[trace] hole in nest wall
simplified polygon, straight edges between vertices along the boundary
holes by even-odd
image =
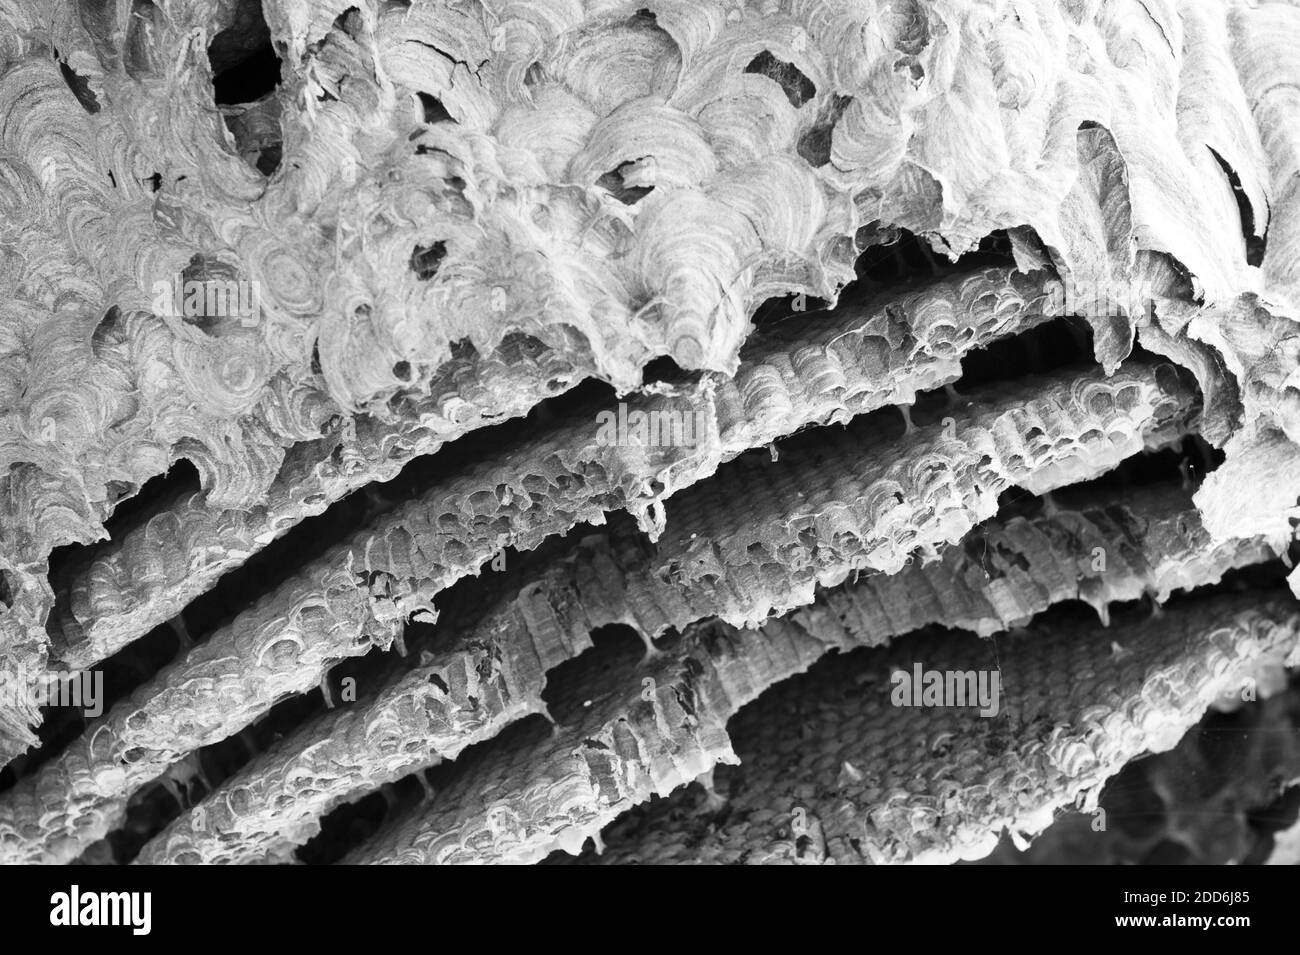
[[[961,255],[954,261],[934,249],[926,238],[905,228],[875,221],[860,228],[855,236],[855,245],[862,250],[854,263],[855,279],[842,289],[837,299],[836,307],[867,303],[878,293],[908,282],[923,282],[985,267],[1016,265],[1010,239],[1005,230],[997,230],[982,238],[976,248]]]
[[[212,74],[214,103],[222,109],[223,119],[233,138],[240,157],[264,176],[270,176],[278,169],[282,159],[283,147],[279,100],[273,95],[281,84],[281,61],[274,48],[270,30],[264,16],[260,0],[239,0],[231,23],[213,38],[207,50]]]
[[[167,471],[149,479],[135,491],[124,493],[115,504],[111,516],[103,523],[111,540],[118,540],[130,529],[136,526],[141,518],[154,512],[159,508],[182,496],[198,493],[201,485],[199,472],[191,461],[185,458],[179,458],[172,462]]]
[[[231,24],[215,35],[207,50],[213,77],[214,99],[217,106],[251,103],[261,99],[276,90],[281,81],[281,62],[274,49],[270,30],[263,13],[261,0],[238,0]]]
[[[835,94],[823,107],[815,123],[801,135],[796,145],[797,152],[808,163],[816,169],[830,162],[834,127],[852,101],[852,97]]]
[[[123,340],[123,330],[121,326],[121,312],[119,306],[115,305],[109,308],[96,326],[91,341],[92,352],[96,358],[102,358],[109,345]]]
[[[753,58],[743,71],[746,73],[764,75],[780,85],[791,105],[797,108],[801,107],[816,95],[816,88],[813,82],[792,63],[779,59],[770,51],[764,50]]]
[[[631,662],[641,659],[646,652],[646,645],[635,629],[623,624],[612,624],[596,628],[590,635],[593,645],[579,655],[560,664],[548,672],[542,697],[553,720],[562,725],[578,719],[586,706],[590,704],[590,695],[607,684],[600,675],[620,673]]]
[[[1239,176],[1236,172],[1217,151],[1210,147],[1211,153],[1223,172],[1228,181],[1238,208],[1241,230],[1245,245],[1247,264],[1258,268],[1262,263],[1267,249],[1267,234],[1261,236],[1256,234],[1257,219],[1249,199],[1244,190]]]
[[[654,383],[667,383],[671,384],[691,380],[699,375],[688,372],[682,369],[671,356],[660,356],[648,362],[643,368],[642,375],[643,386]]]
[[[596,185],[604,189],[620,202],[632,206],[654,190],[654,185],[644,185],[630,184],[630,180],[634,181],[634,176],[643,168],[640,161],[628,160],[597,178]]]
[[[439,98],[424,92],[418,92],[418,97],[423,113],[423,121],[430,125],[443,122],[456,122]]]
[[[770,328],[788,320],[801,318],[808,312],[814,312],[827,308],[829,304],[826,300],[800,292],[767,299],[756,308],[751,317],[751,321],[756,329]]]
[[[995,340],[982,348],[971,351],[962,358],[962,375],[957,385],[957,390],[972,389],[1007,377],[1008,368],[1026,374],[1036,374],[1078,363],[1091,361],[1093,354],[1092,331],[1086,321],[1073,317],[1062,317],[1045,322],[1016,334]]]
[[[71,68],[65,60],[59,59],[58,62],[60,73],[65,83],[74,96],[87,113],[92,115],[98,113],[101,107],[96,96],[90,87],[89,80]],[[55,56],[59,54],[56,49]]]
[[[440,240],[427,245],[416,245],[413,249],[409,264],[411,269],[420,281],[427,281],[436,276],[440,264],[446,253],[446,243]]]

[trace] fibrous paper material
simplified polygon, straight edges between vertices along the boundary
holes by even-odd
[[[1222,682],[1291,665],[1290,550],[1300,512],[1300,135],[1300,6],[1192,0],[653,0],[505,3],[494,0],[0,0],[0,787],[0,861],[538,861],[557,848],[575,854],[622,815],[739,759],[738,779],[789,781],[802,832],[720,828],[690,853],[624,840],[610,858],[951,861],[1042,831],[1062,805],[1192,725]],[[887,693],[840,691],[912,644],[970,661],[992,652],[1020,687],[1003,716],[971,724],[889,706]],[[948,815],[941,754],[902,761],[938,789],[876,787],[899,755],[861,742],[928,731],[986,733],[985,798]],[[747,755],[750,714],[820,698],[834,713],[781,770]],[[82,718],[41,695],[53,681],[108,673],[104,713]],[[833,774],[862,819],[801,794],[830,782],[817,754],[849,751]],[[377,790],[394,804],[377,829],[330,827]],[[393,788],[432,768],[449,784],[419,806],[402,805]],[[1064,680],[1074,638],[1099,668],[1089,679]],[[1021,718],[1030,698],[1053,720],[1052,741]],[[629,626],[643,651],[619,655],[606,639]],[[1136,603],[1165,604],[1167,616],[1135,624]],[[1097,612],[1086,626],[1058,605],[1078,601]],[[335,700],[338,673],[363,685]]]

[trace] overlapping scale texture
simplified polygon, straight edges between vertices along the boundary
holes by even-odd
[[[1297,658],[1292,545],[1300,515],[1300,223],[1300,7],[1286,2],[1175,0],[410,0],[0,0],[0,862],[537,862],[558,851],[601,862],[920,862],[974,859],[1044,832],[1042,857],[1070,841],[1048,825],[1144,753],[1167,750],[1243,679],[1277,692]],[[889,675],[920,660],[1001,674],[1001,715],[890,704]],[[36,692],[67,675],[109,675],[104,713],[85,724]],[[1192,823],[1177,839],[1214,854]],[[1290,859],[1295,835],[1279,832],[1274,856]],[[406,796],[428,778],[437,791],[417,804]],[[334,699],[339,673],[362,691]]]

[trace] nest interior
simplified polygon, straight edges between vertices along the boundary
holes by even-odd
[[[0,0],[0,862],[792,862],[1295,861],[1294,665],[1300,664],[1300,578],[1290,571],[1300,510],[1300,97],[1300,3],[1233,0],[659,0],[511,3],[480,0]],[[997,710],[893,700],[894,677],[919,667],[997,677]],[[1233,731],[1262,742],[1243,752],[1203,741]],[[49,696],[70,686],[97,689],[93,708]]]

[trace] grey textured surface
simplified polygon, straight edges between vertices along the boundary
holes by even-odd
[[[909,733],[944,715],[855,710],[837,695],[856,665],[917,641],[976,655],[1006,642],[1024,655],[1000,664],[1028,682],[1073,752],[1045,757],[1025,727],[980,730],[1017,764],[978,765],[997,793],[936,824],[924,790],[853,788],[899,764],[938,774],[892,749],[843,785],[874,820],[856,848],[834,807],[821,802],[794,855],[817,860],[946,861],[986,850],[999,828],[1036,833],[1050,809],[1195,718],[1211,685],[1229,671],[1276,672],[1289,626],[1282,581],[1300,518],[1300,141],[1296,137],[1300,5],[1290,2],[979,0],[537,0],[0,1],[0,862],[532,861],[583,841],[641,804],[737,758],[745,713],[823,696],[828,721],[788,765],[811,788],[858,731]],[[1169,599],[1171,609],[1097,674],[1062,680],[1072,649],[1104,644],[1107,624]],[[95,718],[42,695],[73,672],[105,680],[107,711]],[[720,835],[707,856],[782,861],[785,845],[760,828]],[[186,283],[241,293],[177,307]],[[1168,699],[1145,700],[1157,660],[1177,686]],[[646,653],[610,660],[623,627]],[[1181,604],[1203,608],[1204,621],[1172,623]],[[1268,605],[1253,618],[1239,607],[1246,591]],[[1192,631],[1222,621],[1208,645]]]

